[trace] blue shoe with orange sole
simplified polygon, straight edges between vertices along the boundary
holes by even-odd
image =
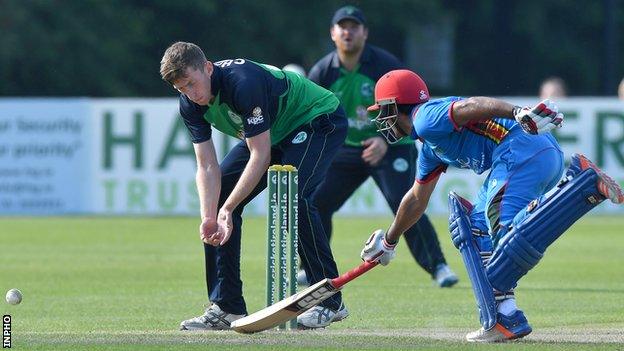
[[[606,198],[616,204],[620,204],[624,203],[624,192],[619,184],[582,154],[574,154],[571,159],[571,163],[565,175],[573,177],[586,170],[591,168],[597,173],[598,177],[597,183],[596,185],[599,192]]]
[[[508,341],[521,338],[531,333],[532,329],[522,311],[518,310],[509,316],[499,313],[497,315],[497,323],[491,330],[485,330],[482,328],[474,332],[468,333],[466,336],[466,340],[470,342],[482,342],[487,343]]]

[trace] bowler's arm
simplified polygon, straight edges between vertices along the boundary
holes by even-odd
[[[202,220],[216,220],[218,203],[221,185],[221,173],[212,139],[199,143],[193,144],[197,162],[196,183],[200,204],[200,213]]]
[[[401,235],[417,222],[422,216],[426,209],[432,193],[436,185],[439,178],[439,174],[438,176],[430,180],[426,183],[419,183],[415,181],[413,186],[404,196],[397,211],[397,213],[386,235],[386,240],[391,243],[397,242]]]
[[[223,205],[221,209],[231,212],[249,195],[258,184],[260,180],[268,168],[271,158],[271,149],[270,130],[266,130],[260,134],[246,139],[246,142],[250,151],[250,157],[237,183]]]

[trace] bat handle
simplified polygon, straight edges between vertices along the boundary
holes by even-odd
[[[365,273],[376,266],[379,262],[373,262],[365,261],[355,268],[343,274],[338,277],[331,280],[331,284],[337,289],[341,289],[347,283]]]

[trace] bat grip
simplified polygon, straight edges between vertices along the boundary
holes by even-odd
[[[375,267],[379,262],[373,262],[365,261],[355,268],[343,274],[338,277],[331,280],[331,284],[337,289],[341,289],[344,285]]]

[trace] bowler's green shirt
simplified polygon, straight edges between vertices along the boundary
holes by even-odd
[[[339,100],[333,93],[321,87],[304,77],[292,72],[283,71],[275,67],[243,59],[231,59],[215,62],[211,80],[211,89],[214,99],[209,106],[201,106],[193,102],[184,94],[180,95],[180,113],[191,135],[192,142],[201,143],[211,138],[211,125],[225,134],[239,138],[249,138],[270,130],[271,144],[275,145],[297,128],[321,115],[333,113],[339,107]]]

